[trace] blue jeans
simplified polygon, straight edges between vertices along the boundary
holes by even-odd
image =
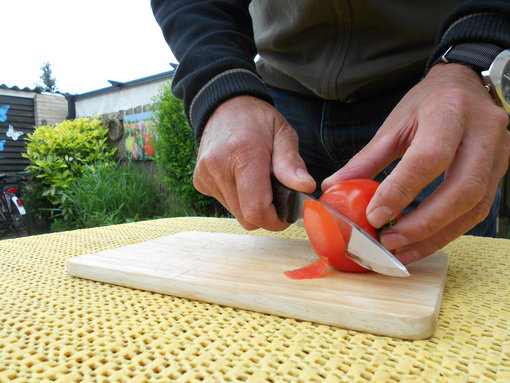
[[[318,188],[315,193],[317,197],[320,193],[320,183],[347,163],[347,161],[371,140],[390,112],[408,90],[400,89],[371,99],[355,101],[348,103],[296,95],[278,89],[270,88],[271,93],[275,101],[275,106],[297,132],[299,136],[300,153],[306,164],[308,170],[317,182]],[[499,190],[489,215],[486,219],[468,232],[467,234],[482,236],[496,236],[496,223],[500,200]],[[412,210],[422,201],[434,191],[442,181],[444,177],[440,176],[426,187],[406,211]],[[396,166],[395,162],[375,178],[380,182]]]

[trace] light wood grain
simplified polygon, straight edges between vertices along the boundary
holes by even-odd
[[[306,280],[293,280],[286,277],[284,271],[304,266],[317,258],[308,240],[286,239],[233,234],[202,232],[183,232],[153,240],[70,259],[67,265],[68,273],[77,277],[176,296],[351,329],[407,339],[421,339],[430,337],[435,329],[447,272],[447,255],[439,252],[409,266],[411,277],[403,278],[385,276],[371,272],[358,274],[344,273],[331,270],[322,278]]]

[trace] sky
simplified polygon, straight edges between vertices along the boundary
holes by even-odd
[[[111,86],[108,80],[125,82],[171,70],[170,63],[178,63],[165,41],[152,13],[149,0],[0,0],[0,13],[2,17],[0,24],[0,83],[11,87],[15,86],[32,88],[40,82],[41,68],[46,61],[50,63],[53,75],[56,79],[57,91],[64,93],[79,94]]]

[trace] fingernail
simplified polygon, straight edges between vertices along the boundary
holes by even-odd
[[[381,206],[374,209],[367,214],[367,220],[373,227],[378,228],[382,227],[385,224],[393,217],[393,213],[391,209],[386,206]]]
[[[420,254],[420,253],[415,250],[407,249],[404,249],[400,250],[395,253],[395,257],[402,263],[405,265],[415,262],[422,258]]]
[[[383,233],[380,239],[383,246],[390,250],[392,250],[400,248],[405,246],[409,244],[410,242],[406,237],[400,234],[396,233]]]
[[[301,168],[297,168],[295,173],[298,179],[299,179],[302,181],[310,182],[309,181],[315,182],[313,178],[310,176],[308,172]]]

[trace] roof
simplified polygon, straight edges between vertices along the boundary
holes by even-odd
[[[107,93],[121,89],[127,88],[140,85],[145,84],[156,82],[163,80],[170,80],[174,77],[175,69],[174,70],[168,71],[153,75],[126,82],[121,82],[112,80],[108,80],[111,86],[80,94],[74,95],[73,98],[76,99],[85,98],[95,96],[102,94]]]
[[[35,93],[41,93],[43,92],[42,88],[39,87],[29,88],[28,87],[20,88],[18,86],[14,86],[10,87],[5,84],[0,84],[0,89],[10,90],[17,91],[21,91]]]
[[[41,88],[42,87],[36,86],[33,88],[26,87],[22,88],[15,86],[10,87],[5,84],[0,84],[0,90],[4,90],[13,91],[23,92],[35,94],[39,94],[54,95],[67,97],[71,95],[72,94],[67,93],[63,93],[58,91],[52,92],[46,91]]]
[[[171,64],[172,70],[126,82],[122,82],[111,80],[107,80],[112,86],[80,94],[74,94],[58,92],[48,92],[54,94],[58,94],[76,99],[99,95],[100,94],[118,90],[120,88],[125,88],[168,79],[169,80],[173,78],[177,64]],[[47,93],[40,87],[36,86],[33,88],[26,87],[22,88],[15,86],[10,87],[5,84],[0,84],[0,89],[33,93]]]

